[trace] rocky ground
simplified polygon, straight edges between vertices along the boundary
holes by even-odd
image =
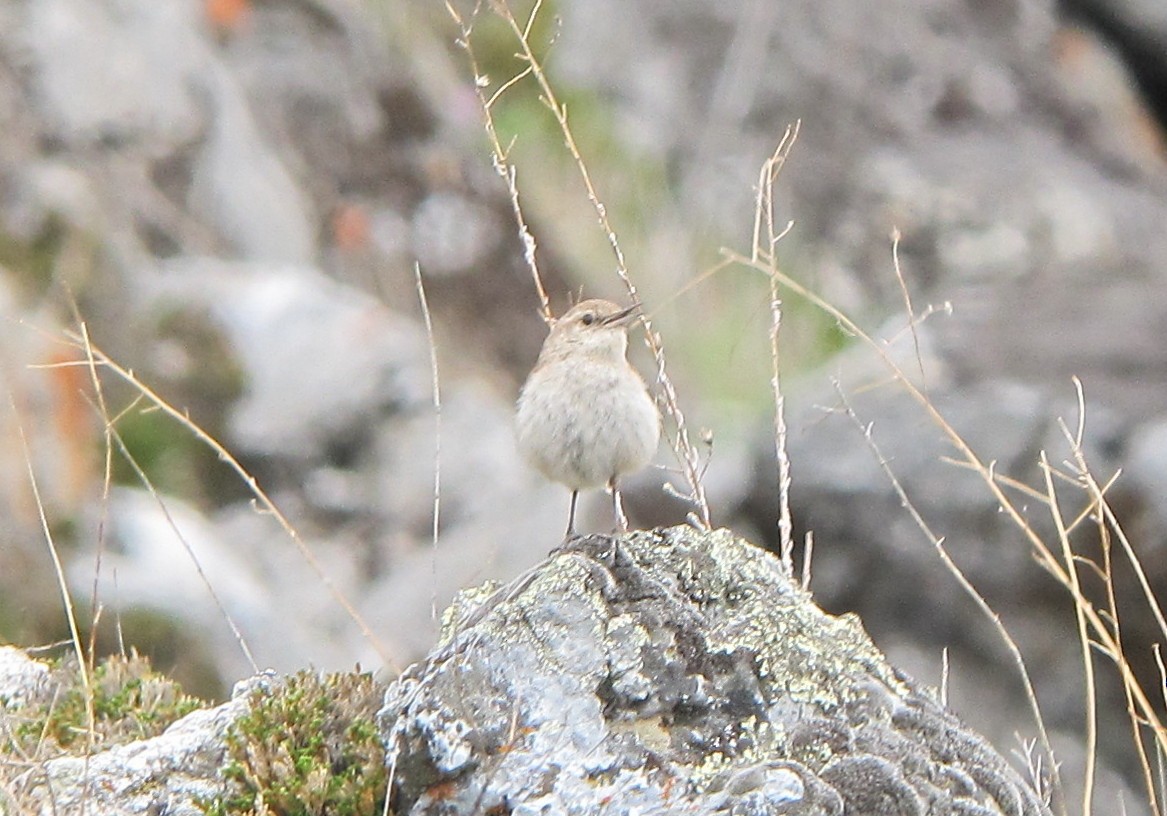
[[[0,812],[70,812],[199,814],[381,812],[387,788],[391,793],[387,812],[469,814],[504,810],[517,813],[786,814],[817,816],[862,813],[902,816],[931,812],[1041,816],[1049,813],[1047,779],[1031,767],[1021,774],[979,736],[945,710],[938,696],[888,665],[854,617],[822,614],[779,558],[727,533],[679,527],[616,537],[579,537],[513,581],[464,593],[450,612],[440,645],[383,691],[363,675],[257,677],[238,685],[229,703],[180,716],[184,700],[153,708],[154,731],[126,741],[126,732],[146,719],[134,705],[112,716],[110,700],[127,694],[108,674],[141,678],[144,688],[164,687],[140,668],[102,666],[97,723],[106,735],[85,759],[61,751],[49,735],[70,733],[52,714],[50,699],[77,695],[76,680],[10,648],[0,649],[0,675],[9,700],[0,711],[2,729],[43,759],[0,789]]]
[[[208,696],[261,669],[402,667],[430,650],[439,630],[431,611],[486,578],[509,580],[540,559],[561,532],[567,497],[519,463],[510,432],[511,399],[545,332],[503,185],[492,170],[468,67],[443,9],[427,3],[9,1],[0,8],[0,377],[9,396],[0,409],[0,637],[21,644],[49,643],[68,634],[27,463],[83,622],[98,594],[103,649],[131,640]],[[1162,327],[1167,324],[1167,178],[1160,125],[1164,21],[1142,3],[1009,0],[987,4],[901,0],[868,9],[844,0],[777,4],[579,0],[550,11],[537,36],[555,42],[549,67],[572,110],[649,308],[655,305],[692,423],[715,431],[707,483],[716,521],[775,545],[777,512],[771,424],[766,415],[766,307],[756,277],[716,277],[672,303],[665,300],[716,259],[716,246],[747,247],[757,169],[790,121],[802,120],[801,136],[779,182],[779,219],[798,222],[781,247],[783,267],[887,338],[902,365],[916,366],[887,238],[895,226],[916,312],[951,303],[918,328],[929,396],[997,472],[1040,486],[1039,451],[1056,463],[1068,457],[1056,419],[1076,423],[1075,375],[1087,394],[1086,455],[1101,481],[1124,469],[1111,495],[1155,587],[1161,586],[1166,459]],[[1081,768],[1082,684],[1072,610],[978,480],[944,461],[953,449],[893,385],[879,360],[790,297],[787,406],[796,532],[815,531],[814,592],[829,611],[858,611],[878,645],[919,680],[936,683],[947,647],[952,706],[1001,748],[1033,730],[999,638],[903,509],[856,424],[838,409],[837,378],[922,513],[1021,644],[1067,768]],[[506,109],[531,162],[518,172],[546,283],[558,310],[575,288],[619,296],[610,255],[537,102]],[[138,390],[105,371],[100,404],[74,340],[80,313],[91,341],[238,456],[315,554],[327,583],[238,477],[185,427],[138,402]],[[1105,679],[1105,790],[1138,807],[1118,687]],[[430,547],[435,437],[429,346],[413,281],[416,262],[425,278],[441,371],[441,538]],[[668,474],[652,469],[629,481],[628,505],[641,526],[679,522],[687,509],[659,489]],[[1122,575],[1127,643],[1136,667],[1154,684],[1150,644],[1163,637]],[[479,51],[494,87],[514,70],[511,45],[484,22]],[[587,505],[589,530],[607,525],[600,498]],[[123,442],[163,501],[116,452]],[[112,490],[105,492],[105,444],[114,449]],[[348,597],[376,644],[334,597]]]

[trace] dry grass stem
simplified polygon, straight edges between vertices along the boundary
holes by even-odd
[[[92,354],[87,323],[82,319],[75,300],[70,296],[70,304],[86,353],[86,363],[98,413],[102,417],[103,433],[103,460],[102,491],[97,529],[97,536],[91,602],[92,616],[89,647],[90,672],[96,667],[96,641],[98,630],[98,622],[102,608],[99,590],[102,560],[105,549],[109,502],[113,478],[113,450],[112,427],[103,389]]]
[[[950,665],[950,659],[949,650],[946,645],[941,652],[941,671],[939,689],[941,706],[948,707],[949,693]]]
[[[1097,758],[1097,691],[1090,637],[1082,604],[1075,603],[1077,634],[1083,662],[1083,670],[1086,687],[1085,699],[1086,705],[1086,765],[1083,783],[1082,816],[1091,814]],[[1077,564],[1057,496],[1052,475],[1046,454],[1043,450],[1040,455],[1040,463],[1046,486],[1050,515],[1056,528],[1069,581],[1069,591],[1077,598],[1083,595],[1078,575]]]
[[[787,449],[787,429],[784,410],[784,396],[781,389],[779,372],[780,350],[779,342],[782,313],[776,274],[778,264],[775,252],[778,243],[792,228],[794,222],[788,222],[781,231],[776,229],[775,214],[774,186],[797,139],[801,122],[797,121],[787,128],[775,151],[763,164],[760,171],[756,199],[752,254],[752,259],[759,263],[764,261],[772,272],[768,275],[770,312],[769,345],[771,365],[770,383],[774,401],[774,439],[778,471],[779,529],[779,554],[787,575],[793,577],[793,527],[789,498],[791,482],[791,469]]]
[[[832,382],[845,412],[859,430],[904,508],[929,541],[945,566],[990,622],[1009,651],[1015,667],[1021,679],[1026,697],[1045,753],[1050,760],[1051,784],[1065,813],[1065,799],[1059,773],[1053,758],[1053,750],[1030,675],[1020,648],[996,612],[951,557],[944,545],[944,539],[936,534],[912,502],[874,438],[871,425],[862,423],[837,380]]]
[[[812,576],[812,564],[814,549],[814,541],[813,532],[808,530],[805,535],[804,544],[802,570],[801,587],[803,591],[809,592]]]
[[[1088,561],[1102,582],[1106,595],[1105,617],[1109,620],[1114,642],[1113,654],[1099,647],[1127,676],[1133,677],[1122,642],[1122,631],[1115,588],[1112,555],[1113,540],[1112,531],[1125,540],[1124,534],[1110,510],[1104,495],[1117,478],[1117,473],[1101,488],[1095,480],[1086,461],[1083,446],[1085,431],[1085,399],[1081,381],[1074,377],[1078,408],[1078,421],[1073,435],[1063,422],[1058,422],[1070,446],[1074,461],[1066,464],[1073,469],[1074,482],[1090,499],[1076,522],[1088,513],[1094,522],[1103,560],[1101,566]],[[1155,782],[1155,775],[1143,741],[1143,728],[1146,723],[1139,713],[1131,684],[1124,679],[1123,688],[1131,734],[1149,803],[1154,813],[1159,813],[1162,794]],[[1162,631],[1162,618],[1157,600],[1146,582],[1142,566],[1128,543],[1124,550],[1140,578],[1147,604],[1157,617]],[[1163,753],[1163,735],[1159,731],[1156,743],[1159,755]],[[1079,612],[1079,627],[1084,616]]]
[[[432,525],[432,549],[431,572],[432,583],[431,606],[431,617],[436,622],[438,617],[436,589],[437,585],[437,553],[440,523],[441,465],[441,403],[440,382],[437,355],[432,321],[419,264],[415,262],[414,270],[417,292],[425,326],[429,348],[431,371],[432,400],[434,409],[434,471]]]
[[[1013,754],[1019,758],[1024,766],[1033,785],[1034,790],[1040,798],[1047,806],[1051,806],[1051,800],[1052,792],[1049,787],[1047,775],[1043,770],[1043,754],[1036,750],[1037,744],[1036,740],[1023,738],[1015,734],[1021,749],[1014,749]]]
[[[199,557],[171,514],[168,506],[136,459],[129,450],[122,437],[110,423],[111,436],[123,458],[130,466],[138,479],[155,501],[166,520],[167,524],[186,552],[196,570],[202,583],[239,646],[253,673],[258,674],[260,669],[246,640],[222,601],[204,570]]]
[[[1133,744],[1143,778],[1144,787],[1148,792],[1149,800],[1153,811],[1158,812],[1161,799],[1156,796],[1155,776],[1143,739],[1143,722],[1138,713],[1133,694],[1124,682],[1123,689],[1125,706]],[[1102,579],[1106,591],[1107,605],[1116,640],[1122,651],[1122,630],[1113,576],[1112,548],[1113,539],[1101,513],[1095,516],[1103,558]],[[1153,648],[1157,650],[1158,644],[1153,644]]]
[[[474,20],[480,12],[481,2],[476,4],[468,20],[457,12],[451,1],[447,0],[446,5],[447,11],[460,30],[458,45],[466,52],[474,78],[474,86],[484,117],[484,128],[491,146],[493,166],[506,185],[509,195],[513,214],[517,223],[527,265],[530,269],[540,304],[541,316],[548,325],[554,322],[549,299],[538,268],[536,241],[528,226],[522,209],[517,181],[517,170],[509,161],[509,148],[504,149],[498,135],[493,116],[494,106],[507,91],[531,73],[530,66],[509,79],[488,97],[486,91],[489,85],[489,79],[480,69],[478,61],[471,44]]]
[[[58,550],[51,531],[36,475],[28,439],[14,398],[10,392],[9,403],[15,417],[30,486],[41,526],[43,536],[52,561],[70,633],[70,641],[76,658],[84,697],[87,731],[86,756],[91,751],[96,735],[96,720],[93,691],[88,662],[85,655],[74,605]]]
[[[97,347],[77,335],[70,333],[66,335],[73,346],[83,353],[92,354],[94,364],[114,374],[154,407],[173,419],[214,452],[247,486],[253,496],[258,508],[275,519],[294,544],[299,552],[329,592],[354,623],[385,664],[395,671],[400,671],[390,654],[353,605],[334,583],[307,544],[255,479],[225,447],[184,413],[171,405],[130,371],[115,362]]]
[[[908,317],[908,329],[911,333],[915,357],[918,366],[922,391],[926,394],[927,390],[925,367],[923,361],[917,325],[924,317],[917,319],[912,303],[910,291],[903,274],[899,254],[899,245],[902,237],[898,228],[894,228],[891,234],[892,246],[893,269],[905,306],[905,313]],[[931,310],[926,314],[932,314]]]

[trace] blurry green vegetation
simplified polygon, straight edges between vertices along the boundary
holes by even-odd
[[[0,266],[10,270],[26,296],[31,299],[43,296],[48,290],[53,280],[57,258],[67,237],[68,227],[60,217],[54,216],[47,219],[36,234],[25,241],[0,230]]]
[[[122,650],[122,640],[132,642],[134,651],[148,657],[151,666],[203,700],[221,700],[227,691],[203,636],[198,631],[192,631],[189,623],[155,609],[135,608],[123,610],[107,609],[99,620],[96,633],[86,622],[92,620],[92,610],[81,607],[82,640],[94,639],[96,654],[117,654]],[[67,632],[60,632],[57,637],[67,637]]]
[[[201,443],[171,418],[156,410],[135,410],[125,415],[118,421],[117,429],[130,455],[159,491],[175,495],[194,496],[200,493],[199,463]],[[113,479],[118,484],[141,487],[141,480],[131,463],[121,454],[114,456]]]
[[[53,641],[59,633],[53,632],[54,622],[60,620],[60,598],[47,594],[43,588],[52,585],[52,577],[42,563],[30,563],[22,553],[11,552],[5,555],[4,569],[22,577],[16,582],[6,581],[0,589],[0,643],[41,643]]]
[[[772,320],[767,280],[754,270],[730,269],[720,272],[720,277],[683,296],[670,321],[665,340],[670,360],[683,361],[684,369],[679,386],[703,397],[710,422],[722,418],[745,419],[768,415],[773,409],[769,334]],[[788,391],[797,373],[819,365],[850,342],[838,326],[801,298],[789,297],[782,300],[782,329],[779,338],[779,370]]]
[[[212,437],[223,438],[228,412],[245,387],[245,376],[225,336],[209,315],[200,310],[176,307],[159,315],[146,340],[155,348],[167,348],[176,361],[168,368],[158,363],[145,377],[172,406],[186,413]],[[145,402],[142,406],[123,414],[116,427],[129,453],[158,491],[186,497],[195,503],[216,504],[246,496],[246,486],[218,460],[217,455],[177,421]],[[141,488],[141,480],[132,464],[121,454],[115,456],[114,482]],[[120,383],[113,391],[119,399],[130,400],[138,394]]]
[[[0,268],[9,273],[9,279],[16,284],[15,291],[29,305],[51,298],[59,298],[63,292],[66,297],[81,299],[101,264],[101,245],[99,237],[69,222],[66,216],[50,211],[25,235],[15,235],[0,229]]]
[[[249,816],[262,813],[277,816],[372,816],[383,812],[387,781],[384,750],[375,724],[385,688],[363,673],[319,675],[303,670],[272,688],[256,688],[249,697],[251,711],[234,722],[226,738],[228,760],[221,774],[233,786],[233,792],[221,798],[200,804],[209,816]]]
[[[157,409],[133,409],[117,421],[117,428],[126,449],[158,492],[180,497],[197,505],[216,506],[249,497],[248,487],[232,470],[219,460],[217,454],[177,421]],[[115,450],[113,461],[113,480],[115,484],[143,488],[144,484],[133,465],[120,450]],[[201,427],[213,436],[222,436],[196,419]],[[184,408],[186,403],[176,400],[170,404]],[[231,403],[225,403],[221,408],[228,408]]]

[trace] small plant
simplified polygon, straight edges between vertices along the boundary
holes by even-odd
[[[333,674],[322,677],[313,672],[301,671],[273,689],[257,689],[250,697],[251,711],[236,721],[227,735],[228,760],[221,774],[235,789],[224,797],[202,804],[207,816],[371,816],[382,814],[387,783],[384,751],[374,720],[385,690],[367,674]]]
[[[93,723],[91,747],[107,747],[156,736],[172,723],[203,705],[202,701],[184,693],[178,684],[153,671],[147,658],[132,652],[129,656],[117,655],[103,659],[93,670],[91,679]],[[81,681],[76,661],[70,658],[61,661],[54,669],[56,693],[45,702],[15,714],[16,726],[4,732],[6,737],[0,753],[47,756],[75,753],[90,733],[85,686]]]

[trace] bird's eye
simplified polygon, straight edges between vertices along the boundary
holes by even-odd
[[[590,312],[586,312],[580,317],[580,321],[583,325],[588,326],[592,325],[596,321],[596,316]]]

